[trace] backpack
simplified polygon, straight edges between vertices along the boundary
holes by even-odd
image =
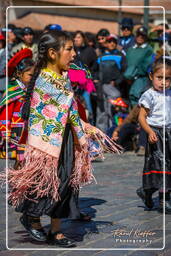
[[[102,84],[107,83],[108,83],[113,80],[115,81],[116,80],[121,76],[121,72],[118,65],[116,61],[116,58],[118,58],[121,56],[109,55],[103,55],[98,58],[99,68],[99,79]]]

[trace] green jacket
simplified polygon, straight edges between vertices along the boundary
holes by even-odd
[[[137,47],[137,45],[134,46],[128,49],[126,56],[127,62],[127,68],[124,74],[125,78],[131,80],[133,80],[138,77],[142,77],[147,76],[149,67],[152,62],[153,51],[151,46],[147,44],[143,44],[141,47]]]

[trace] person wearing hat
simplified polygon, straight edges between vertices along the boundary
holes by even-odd
[[[19,43],[19,44],[12,48],[11,54],[13,55],[15,53],[19,50],[26,48],[28,48],[32,51],[33,55],[33,60],[35,61],[37,57],[38,49],[37,44],[33,42],[34,36],[34,32],[31,27],[24,27],[22,30],[22,38],[23,42]]]
[[[96,35],[97,44],[96,48],[96,52],[97,56],[98,56],[104,53],[106,46],[106,37],[110,35],[110,33],[108,29],[103,28],[99,30]]]
[[[127,66],[127,68],[124,74],[124,76],[126,79],[129,86],[128,90],[129,98],[131,105],[132,106],[136,105],[142,93],[146,90],[149,85],[149,83],[148,72],[153,60],[154,54],[152,47],[148,44],[147,39],[148,41],[148,33],[146,28],[142,26],[136,30],[135,44],[134,46],[129,48],[126,54]]]
[[[45,26],[43,30],[43,33],[51,31],[51,30],[62,31],[62,26],[58,24],[49,24]]]
[[[34,71],[34,63],[32,59],[32,50],[25,48],[16,53],[8,62],[8,69],[7,74],[9,77],[9,81],[8,88],[4,94],[2,99],[0,102],[0,139],[1,137],[0,146],[0,158],[6,158],[6,137],[8,137],[8,157],[16,160],[15,167],[17,167],[20,162],[23,158],[24,152],[24,141],[27,137],[24,137],[24,121],[21,117],[21,110],[24,103],[24,97],[28,86]],[[8,118],[6,118],[6,108],[8,108]]]
[[[101,129],[105,132],[112,124],[112,117],[110,113],[110,106],[107,101],[108,97],[114,95],[112,96],[116,98],[121,96],[121,84],[123,80],[123,72],[125,71],[126,67],[126,62],[125,57],[117,48],[117,39],[116,35],[112,34],[110,34],[110,35],[106,37],[106,48],[103,54],[100,55],[97,60],[98,66],[98,70],[96,76],[97,80],[99,80],[99,85],[97,89],[98,99],[97,103],[96,126]]]
[[[133,26],[134,28],[133,20],[130,18],[123,18],[120,25],[121,25],[122,36],[119,37],[118,44],[118,48],[124,52],[126,55],[126,51],[129,50],[127,49],[133,46],[135,42],[135,38],[133,34]]]
[[[120,96],[117,98],[112,97],[112,95],[111,95],[108,100],[109,104],[110,104],[111,112],[111,117],[112,123],[107,130],[107,132],[106,132],[109,137],[112,137],[113,132],[115,128],[121,125],[127,116],[128,114],[128,105]]]

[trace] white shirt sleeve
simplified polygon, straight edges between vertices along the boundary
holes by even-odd
[[[147,92],[143,93],[139,100],[139,103],[138,101],[139,106],[142,106],[150,110],[151,109],[152,109],[153,104],[153,100],[152,95],[148,92],[150,91],[145,91]]]

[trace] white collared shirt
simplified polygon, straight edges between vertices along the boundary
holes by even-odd
[[[145,43],[141,45],[136,44],[132,47],[135,49],[136,48],[145,48],[147,45],[147,43]]]
[[[162,127],[164,124],[166,128],[171,128],[171,89],[169,89],[165,90],[165,94],[164,92],[157,91],[152,88],[150,88],[143,94],[139,100],[139,105],[144,107],[150,110],[149,113],[149,115],[147,117],[147,123],[152,126],[157,127]]]

